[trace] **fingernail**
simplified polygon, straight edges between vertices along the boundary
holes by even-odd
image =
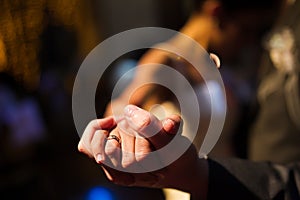
[[[102,155],[101,154],[97,154],[96,157],[96,162],[99,164],[101,164],[104,160]]]
[[[144,127],[148,125],[151,121],[151,118],[149,113],[148,112],[138,108],[138,107],[131,105],[130,105],[126,107],[125,113],[127,117],[128,117],[131,122],[133,122],[135,128],[139,129]]]
[[[129,105],[125,107],[125,115],[129,117],[132,117],[133,116],[135,111],[139,109],[135,106],[133,105]]]
[[[175,122],[174,121],[170,119],[167,119],[163,121],[163,125],[164,129],[167,133],[174,134],[176,134]]]

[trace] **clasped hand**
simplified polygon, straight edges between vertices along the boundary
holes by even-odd
[[[187,151],[171,164],[165,165],[165,156],[158,153],[151,157],[151,153],[163,147],[167,144],[174,138],[178,131],[181,120],[180,116],[176,115],[172,115],[160,121],[152,114],[142,109],[132,105],[127,105],[124,110],[124,115],[121,119],[117,119],[112,116],[91,121],[86,128],[78,145],[79,151],[94,159],[102,168],[109,180],[117,184],[129,186],[138,186],[162,188],[167,187],[181,189],[192,193],[197,182],[201,185],[202,181],[205,180],[203,173],[208,168],[199,159],[194,146],[191,144]],[[154,163],[163,166],[162,168],[154,171],[148,170],[148,165]],[[180,136],[180,142],[189,142],[186,137]],[[199,190],[199,184],[195,189]]]

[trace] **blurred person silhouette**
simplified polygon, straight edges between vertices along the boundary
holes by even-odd
[[[265,53],[260,72],[260,83],[258,93],[258,98],[260,107],[258,115],[249,135],[249,159],[257,161],[263,161],[267,160],[279,163],[287,163],[299,160],[300,156],[299,144],[300,144],[300,122],[299,118],[300,114],[300,83],[299,79],[300,61],[299,57],[300,37],[300,25],[299,21],[300,11],[300,1],[288,1],[289,5],[278,23],[265,41]]]
[[[221,73],[224,80],[227,94],[228,108],[227,118],[221,141],[214,150],[216,154],[225,156],[232,155],[245,156],[245,152],[246,147],[240,144],[245,144],[246,133],[244,133],[247,125],[244,121],[248,120],[248,110],[252,105],[255,95],[256,82],[255,75],[258,65],[261,40],[263,36],[276,20],[280,10],[282,1],[249,1],[242,4],[238,1],[231,0],[218,1],[211,0],[207,1],[196,1],[194,11],[180,31],[182,33],[190,37],[203,46],[207,51],[216,53],[221,58],[222,64]],[[131,97],[132,88],[138,85],[140,81],[144,79],[151,80],[151,76],[155,76],[156,71],[160,70],[150,67],[145,70],[145,66],[141,71],[138,66],[132,82],[118,98],[113,100],[112,104],[108,105],[105,116],[111,113],[111,109],[110,105],[124,105],[127,103],[131,103],[152,111],[157,112],[153,105],[162,103],[165,108],[170,107],[170,112],[178,112],[178,106],[174,97],[171,92],[159,86],[149,85],[141,87]],[[189,64],[183,59],[173,54],[155,49],[149,51],[139,60],[138,65],[150,63],[162,63],[173,67],[183,74],[199,90],[195,93],[205,95],[206,91],[205,87],[198,87],[201,83],[201,79]],[[238,146],[234,148],[232,137],[236,135],[232,132],[237,132],[239,136]],[[183,44],[181,48],[192,52],[192,47]],[[175,38],[170,41],[179,45],[180,41]],[[202,132],[207,129],[206,125],[202,124]],[[211,115],[208,113],[203,113],[202,116]],[[195,144],[199,148],[199,139]],[[130,101],[126,102],[129,95]],[[251,48],[256,50],[250,51]]]
[[[220,57],[222,64],[220,71],[224,80],[225,84],[228,106],[225,126],[218,143],[211,154],[221,156],[229,156],[236,155],[242,157],[246,157],[246,135],[252,116],[249,111],[253,111],[252,102],[255,98],[256,80],[256,71],[259,65],[261,45],[261,41],[264,35],[272,26],[276,21],[282,8],[283,0],[273,1],[260,1],[216,0],[195,1],[194,10],[188,20],[179,31],[198,42],[206,51],[215,53]],[[112,108],[115,111],[122,108],[129,103],[139,106],[154,113],[157,117],[162,118],[169,114],[180,113],[176,97],[167,89],[157,85],[148,85],[141,87],[135,91],[134,88],[146,80],[154,80],[156,75],[159,74],[159,67],[151,67],[137,66],[133,80],[120,96],[108,104],[104,117],[112,114]],[[174,54],[155,49],[151,49],[139,60],[138,65],[153,63],[160,63],[172,67],[180,72],[190,81],[194,88],[202,105],[199,107],[204,108],[210,104],[203,99],[208,92],[207,88],[199,86],[203,84],[201,77],[184,58],[180,58]],[[198,150],[202,144],[203,134],[207,129],[208,123],[204,119],[205,115],[208,119],[211,114],[209,110],[201,109],[200,129],[194,141],[193,141]],[[176,36],[168,42],[178,45],[184,51],[189,52],[193,52],[193,47],[176,40]],[[183,115],[182,117],[185,122],[183,128],[184,132],[189,133],[189,127],[188,122]],[[161,116],[161,110],[154,105],[160,104],[164,110]]]
[[[208,166],[204,167],[199,165],[200,179],[205,182],[205,178],[208,178],[208,185],[200,187],[204,182],[199,181],[198,184],[194,183],[197,172],[192,173],[191,179],[185,176],[184,180],[198,186],[196,189],[192,187],[186,189],[190,191],[203,191],[207,192],[208,199],[222,198],[225,196],[234,199],[299,199],[299,147],[298,142],[299,122],[299,54],[299,41],[298,37],[299,27],[299,1],[288,1],[289,5],[283,16],[266,41],[267,54],[263,63],[261,84],[260,85],[258,95],[261,105],[258,117],[249,141],[250,147],[250,159],[268,162],[254,162],[232,159],[208,160]],[[160,171],[161,175],[156,176],[162,178],[161,174],[166,175],[162,185],[155,185],[158,187],[164,187],[169,184],[174,184],[172,187],[184,189],[189,184],[183,186],[172,178],[166,171]],[[180,171],[175,175],[184,174],[197,164],[189,164],[182,162],[168,166],[171,172],[170,168],[179,169],[180,164],[185,165],[186,169]],[[108,169],[108,178],[116,178],[115,182],[120,183],[126,179],[126,176],[122,176],[113,170]],[[149,179],[149,183],[136,181],[133,185],[147,185],[151,187],[155,186]],[[185,155],[197,157],[196,153],[193,150]],[[286,165],[279,165],[275,163],[283,163]],[[135,119],[142,119],[142,115],[140,118],[135,117]],[[202,164],[207,161],[201,160]],[[92,153],[87,151],[88,154]]]

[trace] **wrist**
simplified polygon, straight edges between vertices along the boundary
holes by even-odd
[[[197,159],[193,166],[189,166],[189,168],[185,169],[185,173],[182,173],[176,177],[176,180],[173,180],[172,183],[171,188],[179,189],[179,190],[187,192],[191,194],[191,199],[194,200],[204,200],[207,198],[208,184],[208,173],[209,169],[207,160],[202,158],[197,158]]]

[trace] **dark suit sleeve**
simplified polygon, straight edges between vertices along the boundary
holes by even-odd
[[[254,162],[237,159],[230,159],[218,160],[208,159],[209,167],[209,180],[208,199],[211,200],[221,199],[242,200],[270,199],[275,200],[295,200],[299,199],[300,179],[300,162],[284,166],[275,164],[268,162]]]

